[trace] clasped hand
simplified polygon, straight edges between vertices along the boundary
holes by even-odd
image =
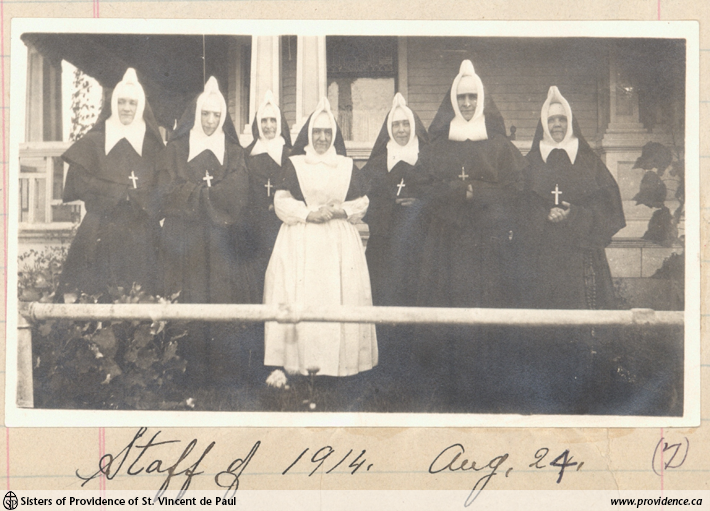
[[[561,204],[563,208],[557,206],[552,208],[549,213],[547,218],[550,222],[554,223],[558,223],[566,220],[570,212],[570,203],[562,200]]]
[[[334,219],[343,219],[347,218],[347,214],[338,203],[332,201],[321,207],[316,211],[310,212],[307,217],[307,222],[318,223],[324,223]]]

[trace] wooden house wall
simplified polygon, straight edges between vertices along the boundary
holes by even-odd
[[[594,140],[604,128],[600,114],[604,93],[604,77],[608,69],[608,51],[603,44],[586,42],[578,39],[551,41],[527,39],[412,37],[407,39],[407,85],[409,106],[417,112],[428,127],[459,69],[462,60],[471,59],[477,72],[481,77],[487,94],[492,96],[505,120],[507,130],[512,125],[517,127],[517,140],[532,140],[539,119],[540,111],[550,85],[557,85],[568,100],[586,138]]]

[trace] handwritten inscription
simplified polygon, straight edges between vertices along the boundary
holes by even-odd
[[[688,455],[690,443],[687,437],[683,437],[678,441],[670,444],[666,439],[662,437],[657,444],[653,454],[652,463],[653,472],[660,476],[664,470],[675,469],[683,465]]]
[[[106,454],[100,458],[98,471],[89,476],[82,476],[76,471],[77,477],[83,480],[82,487],[92,480],[102,475],[111,480],[120,473],[123,467],[129,460],[133,460],[126,470],[126,475],[135,476],[140,474],[144,471],[148,474],[157,473],[167,475],[158,491],[158,496],[162,496],[165,491],[169,489],[172,478],[184,476],[185,479],[180,489],[179,498],[189,487],[193,478],[203,473],[197,471],[201,463],[214,446],[214,441],[209,444],[195,462],[182,470],[177,470],[192,453],[198,443],[197,439],[193,439],[185,447],[174,463],[164,468],[169,462],[152,455],[158,447],[171,444],[183,443],[179,440],[157,441],[158,436],[163,432],[159,430],[143,445],[138,445],[138,441],[144,436],[149,428],[141,427],[130,442],[116,455]]]
[[[490,471],[478,479],[475,483],[464,504],[467,507],[471,505],[485,488],[493,476],[495,476],[498,469],[508,458],[509,454],[505,454],[497,456],[481,466],[477,467],[476,461],[465,458],[461,461],[458,459],[465,454],[465,449],[462,444],[456,443],[446,448],[434,459],[429,468],[429,473],[436,474],[446,471],[454,472],[459,471],[469,471],[480,472],[486,470]]]
[[[75,475],[83,481],[82,486],[102,476],[110,481],[120,474],[131,476],[161,473],[164,477],[155,498],[157,502],[170,487],[180,484],[178,498],[182,497],[190,487],[194,479],[206,473],[214,474],[214,485],[225,490],[224,499],[234,499],[252,462],[261,455],[262,440],[238,448],[227,466],[205,468],[208,456],[215,449],[216,442],[200,442],[195,438],[186,443],[182,440],[166,439],[161,429],[149,435],[148,428],[141,427],[131,440],[116,453],[107,453],[98,460],[98,469],[89,475],[82,475],[78,469]],[[472,475],[471,488],[464,502],[465,507],[470,507],[494,479],[500,481],[514,474],[513,455],[506,452],[483,458],[471,454],[462,443],[453,443],[443,449],[430,460],[428,474],[439,475],[456,473]],[[365,449],[325,445],[305,448],[292,454],[284,464],[281,460],[268,460],[282,476],[312,477],[317,474],[349,474],[353,476],[371,471],[377,462]],[[576,460],[569,449],[561,449],[555,452],[547,447],[540,447],[524,463],[529,469],[553,471],[552,467],[558,469],[556,483],[560,485],[566,472],[573,469],[578,472],[585,462]],[[673,444],[663,439],[657,444],[653,459],[654,471],[677,468],[682,465],[688,455],[689,443],[686,437]]]
[[[313,469],[308,475],[308,477],[313,476],[318,470],[335,451],[331,446],[325,446],[320,449],[311,457],[310,462],[316,466]],[[343,467],[346,471],[352,469],[351,475],[354,475],[367,461],[364,457],[367,451],[363,450],[357,456],[353,458],[349,465]],[[310,450],[307,448],[298,455],[298,456],[281,474],[286,475],[301,459]],[[345,456],[336,463],[324,473],[329,474],[344,463],[353,452],[353,449],[350,449]],[[373,464],[368,464],[365,470],[368,471],[372,468]]]
[[[429,474],[438,474],[452,472],[469,472],[476,473],[477,478],[469,494],[464,503],[465,508],[471,506],[495,475],[499,474],[498,470],[509,460],[510,454],[506,453],[495,456],[488,461],[482,463],[464,456],[466,451],[463,445],[458,442],[447,447],[436,456],[429,467]],[[573,462],[569,450],[565,450],[548,464],[553,467],[559,467],[557,483],[561,482],[566,468],[577,466],[576,471],[580,470],[584,462]],[[549,465],[542,464],[543,460],[550,452],[550,448],[544,447],[537,450],[534,455],[535,461],[529,464],[529,468],[544,469]],[[508,478],[514,467],[510,466],[505,470],[504,477]],[[484,474],[479,477],[480,473]]]

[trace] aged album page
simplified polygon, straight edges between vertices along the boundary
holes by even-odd
[[[617,506],[702,508],[710,503],[710,404],[706,392],[710,363],[705,341],[707,235],[706,166],[710,157],[707,80],[710,11],[702,4],[655,0],[624,2],[434,2],[1,0],[4,281],[4,434],[0,436],[0,492],[6,509],[35,505],[82,509],[238,506],[249,509],[452,509],[481,506],[493,509],[609,509]]]

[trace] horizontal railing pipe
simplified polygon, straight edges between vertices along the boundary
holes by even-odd
[[[352,307],[336,306],[302,307],[290,305],[226,304],[75,304],[24,303],[20,307],[20,313],[31,321],[50,319],[101,320],[203,321],[210,322],[253,322],[276,321],[280,323],[321,322],[407,324],[433,324],[534,327],[664,325],[683,325],[683,311],[656,311],[649,309],[611,310],[552,310],[530,309],[394,307]]]

